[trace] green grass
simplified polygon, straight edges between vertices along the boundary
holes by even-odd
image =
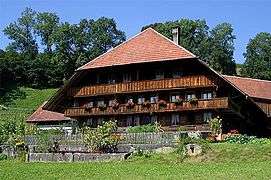
[[[139,157],[124,161],[118,162],[74,163],[25,163],[10,161],[4,161],[0,162],[0,179],[271,179],[271,156],[271,145],[269,144],[260,145],[250,144],[246,145],[232,144],[222,144],[212,144],[211,149],[206,155],[199,157],[186,159],[183,163],[177,154],[159,155],[154,155],[148,158]]]
[[[56,91],[56,89],[45,89],[41,90],[28,88],[19,88],[19,95],[12,97],[8,103],[7,108],[7,110],[0,109],[0,122],[3,121],[14,121],[18,122],[24,120],[39,107],[42,103],[50,98]],[[0,104],[5,104],[1,102],[0,100]]]

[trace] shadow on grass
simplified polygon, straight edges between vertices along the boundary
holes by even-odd
[[[5,87],[1,88],[0,89],[0,104],[6,106],[12,105],[14,102],[14,100],[19,99],[25,99],[26,97],[26,93],[19,88],[16,84],[12,84]]]

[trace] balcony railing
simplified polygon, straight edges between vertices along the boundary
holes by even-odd
[[[103,109],[97,107],[89,108],[79,107],[67,108],[65,111],[65,116],[72,117],[85,116],[106,115],[130,114],[142,113],[159,112],[164,112],[185,111],[195,110],[206,109],[225,109],[229,107],[228,98],[226,97],[222,97],[224,98],[217,98],[206,100],[199,100],[195,102],[191,103],[186,101],[179,105],[177,105],[174,103],[166,103],[163,107],[159,104],[140,105],[136,104],[132,107],[127,106],[124,104],[118,106],[118,108],[108,107],[106,107]]]
[[[159,80],[153,80],[137,81],[126,83],[110,84],[100,85],[88,86],[77,88],[70,88],[67,93],[68,96],[73,96],[77,97],[84,96],[91,96],[109,94],[121,93],[146,91],[159,90],[175,88],[200,87],[213,86],[215,85],[213,81],[208,77],[203,75],[195,75],[191,76],[187,76],[178,78],[165,79]]]

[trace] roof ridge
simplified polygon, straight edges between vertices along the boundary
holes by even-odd
[[[271,83],[271,81],[267,80],[258,79],[254,78],[246,77],[237,76],[229,75],[222,75],[228,77],[232,77],[236,78],[243,79],[251,80],[264,82]]]
[[[149,29],[153,29],[150,27],[136,34],[127,40],[112,48],[106,52],[100,55],[89,62],[85,64],[77,69],[76,70],[76,71],[81,70],[83,69],[81,68],[87,65],[90,64],[99,59],[99,58],[104,56],[110,52],[112,52],[116,50],[118,48],[124,45],[128,42],[140,35]]]
[[[83,65],[77,69],[75,70],[77,71],[86,69],[83,67],[88,67],[86,66],[91,65],[104,56],[109,55],[107,54],[112,53],[121,47],[125,45],[134,39],[147,31],[151,30],[153,32],[159,36],[160,37],[161,37],[168,42],[178,48],[184,51],[192,57],[189,58],[194,58],[198,57],[196,56],[192,53],[183,47],[175,43],[166,37],[155,30],[152,28],[150,27],[146,29],[133,36],[127,40],[116,46],[117,47],[112,48],[106,52],[97,57],[92,60],[91,60],[87,63]]]

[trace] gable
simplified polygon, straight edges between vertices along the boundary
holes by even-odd
[[[149,28],[116,47],[112,49],[79,68],[76,70],[81,70],[113,66],[122,65],[151,62],[158,61],[163,61],[180,59],[191,58],[195,58],[196,56],[187,50],[168,39],[151,28]]]

